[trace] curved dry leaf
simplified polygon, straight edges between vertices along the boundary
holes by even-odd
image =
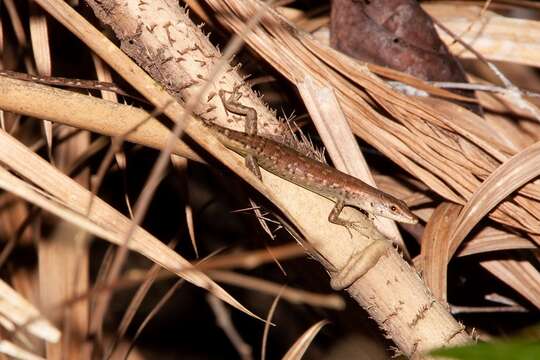
[[[268,294],[274,296],[280,294],[280,298],[295,304],[307,304],[316,307],[323,307],[336,310],[343,310],[345,307],[345,302],[342,297],[334,293],[326,294],[322,294],[289,287],[283,288],[282,285],[269,281],[235,272],[220,270],[212,270],[207,273],[211,278],[219,282],[240,287],[264,294]]]
[[[93,195],[86,189],[76,182],[59,171],[8,134],[0,129],[0,162],[6,165],[50,194],[58,201],[81,217],[88,212],[87,219],[105,232],[111,232],[114,236],[104,238],[119,246],[124,246],[124,237],[132,225],[131,221],[98,197],[93,198],[92,208],[89,213],[87,207]],[[141,228],[137,226],[127,246],[131,250],[138,252],[149,259],[197,286],[204,288],[225,302],[253,317],[261,319],[248,310],[206,275],[193,267],[191,263]],[[73,222],[68,216],[65,220]]]
[[[464,243],[456,255],[460,257],[482,253],[507,250],[526,249],[535,249],[538,247],[532,241],[517,234],[487,226],[477,233],[474,238]]]
[[[304,354],[314,338],[322,328],[324,326],[330,322],[322,320],[312,326],[297,340],[283,357],[283,360],[292,360],[301,359]]]
[[[424,280],[436,298],[440,299],[446,302],[447,266],[451,256],[449,252],[449,236],[451,232],[451,225],[458,216],[461,206],[448,202],[444,202],[436,208],[427,224],[421,240],[422,270]]]
[[[536,143],[515,155],[495,170],[480,186],[466,204],[455,223],[455,230],[449,242],[450,246],[450,257],[455,252],[467,235],[482,218],[486,215],[498,204],[515,191],[531,180],[540,175],[540,143]]]

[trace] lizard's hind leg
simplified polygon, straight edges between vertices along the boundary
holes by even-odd
[[[257,113],[255,109],[239,103],[239,101],[241,94],[238,90],[236,86],[227,100],[225,90],[220,90],[219,95],[226,111],[245,116],[245,132],[247,135],[256,136],[258,131],[257,128]],[[245,165],[258,179],[262,181],[262,175],[255,156],[251,154],[247,154],[245,157]],[[256,215],[259,222],[266,233],[273,239],[274,236],[264,219],[265,219],[256,203],[250,198],[249,201]]]
[[[236,114],[245,116],[245,133],[249,135],[257,135],[257,114],[256,110],[252,108],[239,103],[238,101],[241,95],[238,91],[236,86],[227,100],[226,95],[226,90],[219,90],[219,95],[226,110]],[[256,158],[252,155],[246,155],[245,162],[246,167],[262,181],[262,176]]]
[[[249,135],[258,135],[257,122],[257,113],[254,108],[243,105],[239,101],[241,94],[235,86],[235,88],[227,100],[226,97],[226,90],[219,90],[219,95],[226,110],[226,111],[234,113],[240,115],[245,116],[245,133]]]

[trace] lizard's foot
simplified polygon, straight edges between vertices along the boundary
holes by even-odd
[[[354,230],[358,232],[361,232],[367,228],[362,222],[358,221],[352,221],[341,219],[337,219],[337,221],[332,221],[334,224],[343,226],[348,232],[351,238],[353,237],[352,231],[350,230]]]
[[[343,268],[338,271],[336,271],[332,274],[331,285],[334,290],[341,290],[350,286],[368,272],[372,268],[376,265],[379,260],[391,247],[390,242],[383,240],[375,240],[365,248],[352,254]]]
[[[231,92],[227,91],[223,89],[219,90],[219,95],[222,101],[222,103],[227,104],[236,104],[239,100],[242,95],[240,91],[239,92],[240,85],[236,85]],[[227,100],[226,98],[226,94],[230,94],[229,98]]]
[[[347,230],[352,239],[352,235],[351,228],[359,232],[367,228],[362,221],[352,221],[341,218],[339,216],[343,209],[345,205],[344,199],[338,198],[334,207],[331,211],[328,216],[328,221],[334,224],[344,226]]]

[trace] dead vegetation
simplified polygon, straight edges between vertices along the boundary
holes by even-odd
[[[341,315],[325,314],[302,320],[292,305],[278,312],[281,303],[342,310],[345,302],[330,291],[321,265],[331,274],[376,239],[391,238],[402,250],[391,249],[347,290],[359,308],[363,308],[401,354],[417,358],[431,348],[468,342],[477,336],[471,329],[477,325],[481,336],[501,335],[480,322],[451,314],[490,311],[495,323],[506,312],[536,312],[540,304],[540,278],[537,261],[540,230],[539,135],[540,114],[535,99],[521,89],[537,90],[537,37],[516,35],[517,28],[535,32],[539,21],[512,18],[513,5],[491,4],[499,14],[472,4],[433,2],[424,7],[441,24],[459,37],[459,42],[440,30],[452,53],[466,59],[470,79],[490,91],[476,91],[484,118],[448,101],[471,101],[435,85],[390,69],[354,60],[327,46],[328,10],[308,12],[283,6],[272,7],[257,0],[220,0],[190,1],[191,17],[173,1],[86,1],[99,21],[112,29],[114,43],[84,18],[93,19],[85,4],[72,9],[62,1],[36,0],[28,6],[6,0],[2,9],[3,68],[35,74],[90,78],[94,72],[101,81],[115,80],[150,103],[145,104],[102,91],[102,98],[0,75],[1,144],[1,232],[4,245],[0,260],[3,272],[3,327],[10,336],[3,341],[5,355],[17,350],[19,358],[67,356],[66,358],[142,356],[136,341],[169,299],[168,315],[185,306],[174,318],[181,323],[184,315],[198,324],[182,328],[185,340],[211,327],[213,335],[200,339],[210,357],[223,348],[214,323],[200,320],[212,312],[240,358],[255,358],[262,339],[283,336],[264,348],[262,357],[300,358],[328,318],[336,320]],[[247,83],[245,70],[274,77],[260,89],[266,99],[274,96],[289,108],[302,110],[298,98],[304,103],[335,166],[374,181],[353,137],[341,135],[350,129],[373,154],[375,182],[383,190],[405,200],[423,222],[415,227],[397,227],[392,223],[365,223],[366,230],[350,236],[346,230],[326,222],[332,202],[265,172],[262,183],[245,168],[242,159],[228,151],[200,126],[198,117],[242,130],[243,118],[226,113],[217,94],[220,89],[241,91],[241,103],[256,109],[262,134],[290,138],[289,128]],[[256,213],[267,220],[266,234],[257,227],[251,212],[230,215],[223,207],[244,208],[256,190],[266,198],[255,201],[265,207]],[[70,66],[69,50],[58,48],[64,32],[73,34],[85,52],[81,66]],[[208,306],[182,304],[189,296],[205,298],[182,285],[184,280],[208,291]],[[397,90],[389,81],[399,81],[433,96],[409,96]],[[222,301],[255,318],[245,329],[233,320],[240,312],[224,306]],[[216,158],[252,187],[249,191],[225,174]],[[117,291],[138,287],[136,294],[116,304]],[[473,272],[449,275],[451,259]],[[30,248],[37,255],[33,264],[21,260],[20,251]],[[318,283],[310,292],[298,280],[281,287],[296,276]],[[177,276],[166,292],[149,290]],[[152,262],[126,261],[131,250]],[[460,276],[478,287],[469,297],[470,287],[458,285]],[[226,284],[250,290],[232,297]],[[328,331],[333,341],[350,325]],[[481,54],[481,59],[459,45],[462,40]],[[295,121],[308,132],[314,129],[299,116]],[[330,346],[313,349],[313,357],[323,356]],[[346,215],[364,222],[362,214],[351,209]],[[103,239],[116,246],[103,256]],[[153,301],[151,311],[141,305],[148,294]],[[140,309],[147,318],[130,327]],[[233,59],[243,42],[251,49]],[[279,327],[282,321],[296,330],[293,335]],[[305,251],[320,262],[318,266],[304,258]],[[500,327],[503,333],[514,329],[502,320]],[[221,53],[214,45],[218,41],[228,45]],[[196,24],[202,19],[208,24],[204,31]],[[481,286],[486,277],[496,285]],[[506,62],[495,67],[485,60]],[[182,299],[172,306],[171,296]],[[169,201],[152,199],[169,195]],[[144,147],[160,150],[159,156]],[[90,240],[100,246],[91,250]],[[316,269],[311,275],[303,266]],[[215,39],[204,34],[215,31]]]

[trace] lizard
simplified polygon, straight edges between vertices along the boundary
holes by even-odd
[[[275,175],[322,196],[333,200],[335,204],[328,217],[329,222],[346,227],[354,227],[354,223],[339,217],[344,207],[349,206],[356,207],[370,214],[385,217],[399,222],[413,224],[417,223],[418,219],[409,209],[403,201],[396,198],[324,163],[315,160],[302,154],[271,139],[257,135],[257,115],[254,109],[238,103],[238,96],[234,91],[229,100],[225,98],[225,91],[221,89],[219,93],[226,110],[246,117],[245,133],[226,128],[209,121],[203,123],[225,147],[245,157],[246,166],[261,179],[259,166]]]
[[[240,95],[235,87],[227,100],[225,90],[220,90],[219,95],[226,111],[246,117],[245,133],[220,126],[209,120],[204,120],[203,124],[224,146],[244,157],[247,168],[262,180],[259,166],[275,175],[335,202],[334,206],[328,216],[328,221],[334,224],[344,226],[352,237],[349,228],[356,228],[356,222],[344,219],[339,216],[345,206],[356,207],[369,214],[385,217],[403,223],[415,224],[419,221],[403,201],[396,198],[324,163],[304,155],[299,152],[276,141],[257,134],[257,113],[255,109],[239,103]],[[390,242],[383,240],[375,240],[364,248],[353,253],[341,269],[337,269],[325,259],[321,258],[332,274],[331,287],[337,290],[344,289],[366,274],[391,247]]]

